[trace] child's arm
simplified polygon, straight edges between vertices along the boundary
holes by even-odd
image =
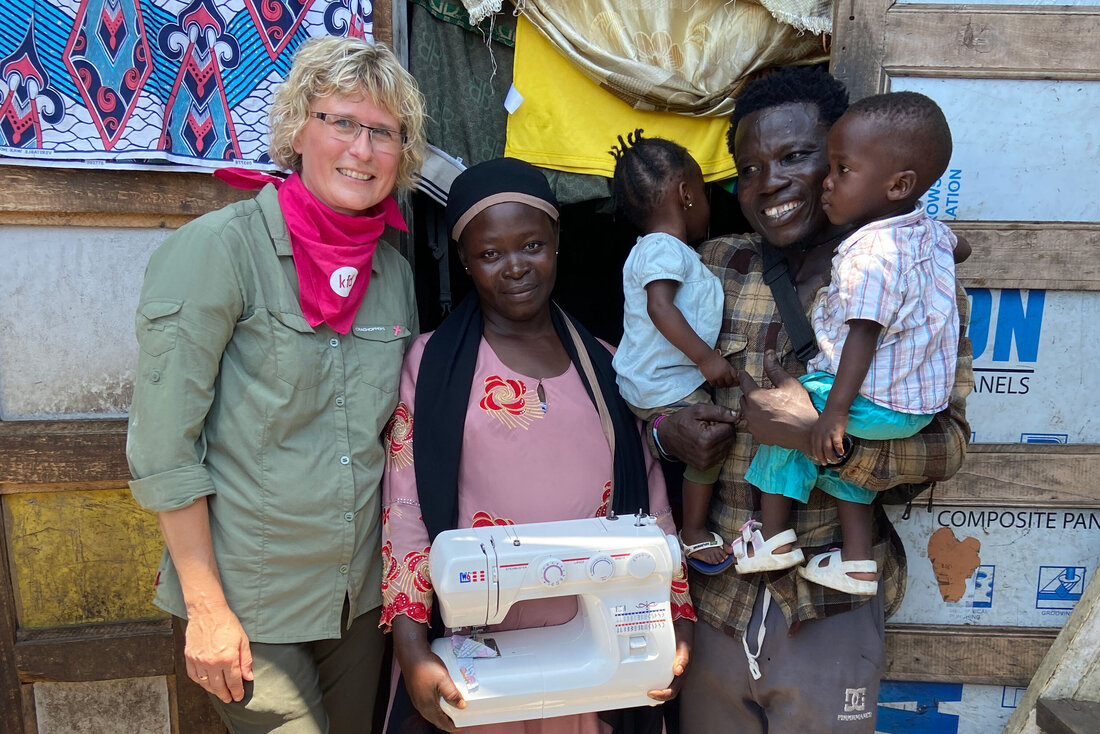
[[[659,332],[673,345],[698,366],[704,377],[710,384],[721,387],[727,387],[735,385],[737,381],[736,374],[730,364],[696,334],[674,302],[674,297],[679,285],[676,281],[665,279],[650,282],[646,286],[648,315]]]
[[[850,408],[867,374],[875,351],[882,326],[874,321],[862,319],[852,319],[847,322],[849,329],[835,378],[824,408],[811,430],[811,448],[814,460],[821,465],[832,463],[844,455],[843,439],[848,422]]]

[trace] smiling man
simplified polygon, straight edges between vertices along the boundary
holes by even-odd
[[[719,390],[717,406],[692,406],[661,422],[654,446],[695,466],[723,464],[708,514],[708,528],[728,541],[747,536],[742,553],[753,556],[751,521],[760,520],[760,494],[743,477],[760,443],[808,452],[810,429],[818,414],[796,377],[805,371],[768,281],[790,293],[794,315],[808,310],[817,291],[828,282],[834,249],[851,228],[831,225],[820,204],[827,167],[826,142],[829,129],[848,106],[843,84],[813,66],[784,68],[748,86],[738,101],[728,141],[739,171],[738,200],[755,233],[718,238],[701,246],[702,259],[723,281],[725,312],[717,346],[739,372],[741,387]],[[900,604],[906,571],[905,553],[879,502],[873,505],[872,554],[881,575],[877,596],[858,597],[810,583],[792,569],[769,573],[738,573],[736,567],[717,575],[692,575],[692,591],[699,619],[693,663],[682,693],[682,731],[715,732],[732,728],[743,734],[784,731],[874,732],[878,688],[885,666],[884,619]],[[970,342],[962,340],[951,404],[915,437],[889,441],[853,440],[850,450],[827,471],[875,492],[900,484],[939,481],[952,475],[961,465],[969,432],[963,401],[972,384]],[[806,504],[796,504],[789,520],[808,556],[842,544],[835,501],[815,490]]]

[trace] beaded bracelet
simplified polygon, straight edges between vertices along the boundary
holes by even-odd
[[[673,457],[664,449],[659,440],[658,433],[658,427],[660,424],[667,416],[663,414],[656,416],[652,426],[652,434],[655,445],[661,457],[662,458],[668,461],[674,461],[677,460]]]

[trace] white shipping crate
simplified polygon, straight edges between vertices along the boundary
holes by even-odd
[[[1042,627],[1062,627],[1096,569],[1100,553],[1100,510],[935,506],[930,514],[917,499],[907,520],[900,520],[904,507],[893,506],[886,509],[904,544],[909,563],[908,586],[900,609],[889,621],[900,623]]]
[[[1017,687],[948,683],[884,681],[880,691],[876,732],[880,734],[991,734],[1002,730],[1022,697],[1026,689]]]

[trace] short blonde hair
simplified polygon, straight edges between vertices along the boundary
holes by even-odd
[[[382,44],[351,37],[318,37],[305,41],[295,54],[291,70],[276,92],[270,111],[270,157],[281,168],[301,172],[301,157],[293,148],[294,141],[309,120],[310,107],[314,101],[336,95],[349,96],[361,95],[379,105],[395,117],[406,140],[402,147],[396,180],[397,187],[408,188],[414,184],[424,158],[423,98],[413,77],[402,67],[391,50]]]

